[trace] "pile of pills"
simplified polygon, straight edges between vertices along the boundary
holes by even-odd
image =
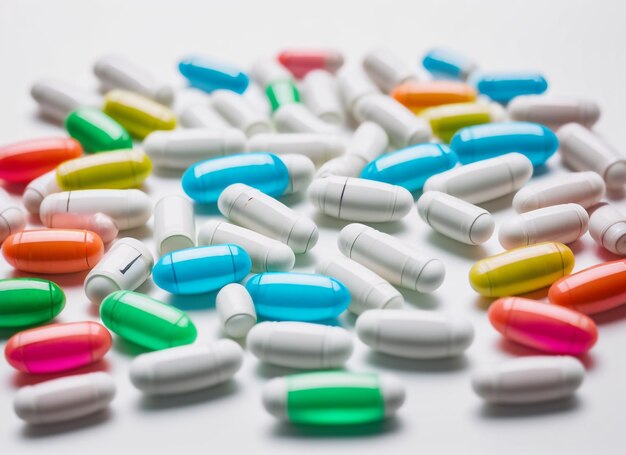
[[[65,125],[66,137],[38,138],[0,147],[0,180],[24,186],[22,207],[42,220],[43,229],[26,229],[25,211],[0,188],[0,239],[4,261],[17,270],[41,277],[0,279],[0,327],[16,330],[5,346],[6,361],[21,373],[68,375],[18,389],[13,403],[18,416],[30,424],[46,424],[80,418],[108,407],[115,394],[115,380],[107,373],[72,374],[74,370],[105,358],[115,336],[152,351],[135,357],[128,372],[133,385],[147,395],[184,394],[230,381],[245,359],[240,341],[262,363],[310,371],[269,380],[260,398],[270,414],[295,424],[348,425],[376,422],[394,414],[406,398],[403,384],[392,375],[342,370],[353,351],[353,334],[333,321],[347,311],[356,315],[355,335],[374,352],[409,359],[440,359],[462,356],[474,340],[474,328],[466,318],[455,314],[405,309],[398,287],[429,294],[446,285],[444,263],[409,243],[367,225],[403,219],[413,208],[433,230],[464,245],[481,245],[492,237],[496,227],[493,216],[479,205],[513,193],[512,206],[518,214],[500,225],[498,237],[504,252],[478,260],[468,272],[470,285],[481,296],[494,299],[487,314],[491,324],[504,338],[542,353],[475,368],[472,387],[487,403],[507,406],[556,400],[571,396],[582,383],[585,371],[578,359],[597,342],[598,330],[590,316],[626,304],[626,260],[605,262],[572,274],[576,258],[568,246],[589,231],[599,246],[617,255],[626,255],[626,216],[602,200],[607,189],[622,189],[626,183],[626,158],[591,130],[601,111],[592,100],[545,95],[548,85],[542,74],[484,72],[468,58],[450,49],[431,49],[421,62],[432,78],[422,81],[411,66],[386,49],[373,49],[358,65],[346,66],[341,52],[292,49],[254,63],[248,72],[205,56],[191,56],[179,61],[179,70],[192,87],[211,94],[207,102],[188,105],[174,115],[175,90],[126,58],[113,55],[100,58],[93,67],[105,97],[56,80],[38,80],[30,91],[45,118]],[[196,343],[197,331],[192,318],[183,311],[136,290],[147,280],[174,296],[217,292],[216,305],[224,338],[210,345]],[[297,258],[316,247],[319,235],[315,221],[289,207],[280,197],[302,192],[321,214],[350,223],[337,233],[338,253],[317,261],[315,274],[292,272]],[[45,278],[47,274],[86,272],[84,295],[99,308],[100,321],[52,322],[66,305],[64,289]],[[154,168],[183,172],[180,184],[186,197],[170,194],[156,203],[139,188]],[[572,173],[534,183],[530,178],[557,150]],[[145,225],[153,216],[156,256],[139,240],[123,236],[123,231]],[[200,203],[213,206],[222,214],[196,228],[194,211]],[[549,286],[547,303],[518,296]]]

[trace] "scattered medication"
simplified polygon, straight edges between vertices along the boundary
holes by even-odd
[[[514,98],[521,95],[534,95],[543,93],[548,89],[548,84],[545,78],[540,73],[522,72],[512,72],[508,73],[500,72],[478,72],[473,74],[470,79],[470,83],[475,86],[479,93],[487,96],[493,100],[505,104]]]
[[[65,127],[69,135],[81,144],[86,153],[90,153],[132,148],[133,144],[132,139],[127,130],[112,118],[98,109],[88,108],[80,108],[71,112],[65,119]]]
[[[435,76],[443,78],[465,80],[478,68],[478,65],[471,60],[466,56],[459,52],[448,48],[433,48],[425,55],[422,61],[422,66]]]
[[[303,78],[311,71],[319,69],[334,73],[344,64],[344,56],[338,51],[330,49],[296,49],[287,49],[279,53],[277,58],[279,62],[293,74],[297,78]]]
[[[232,91],[240,94],[247,90],[249,83],[249,78],[243,71],[231,65],[206,56],[197,55],[193,55],[184,58],[179,62],[178,67],[180,72],[189,82],[193,86],[209,93],[222,89]]]
[[[24,206],[31,215],[39,215],[40,206],[44,198],[50,195],[61,191],[56,179],[56,168],[31,181],[26,187],[22,195],[22,199]]]
[[[160,199],[155,206],[154,211],[154,238],[158,254],[163,255],[173,251],[194,247],[196,244],[196,238],[194,212],[193,205],[189,200],[181,196],[175,195],[170,195]]]
[[[231,338],[244,338],[257,322],[257,317],[255,307],[251,297],[247,290],[243,285],[236,283],[232,283],[223,287],[218,293],[216,297],[216,309],[218,313],[224,333]]]
[[[48,117],[56,122],[60,123],[64,122],[67,116],[73,111],[80,108],[93,108],[98,109],[102,107],[103,101],[99,95],[81,89],[66,82],[54,79],[43,79],[35,82],[31,88],[30,92],[33,99],[38,103],[40,112],[44,117]]]
[[[328,161],[344,154],[347,145],[341,136],[332,134],[308,133],[288,133],[282,134],[268,133],[266,134],[258,134],[248,140],[247,150],[251,152],[269,152],[280,156],[290,154],[296,154],[303,155],[310,159],[314,164],[318,166]]]
[[[489,103],[479,101],[475,102],[469,102],[449,104],[427,108],[421,111],[419,115],[428,121],[434,135],[444,142],[449,143],[457,132],[463,128],[478,125],[504,121],[505,117],[504,109],[496,103]]]
[[[304,105],[315,115],[324,121],[334,125],[342,125],[345,119],[342,105],[335,78],[330,72],[323,70],[313,70],[304,77],[302,84],[302,100]]]
[[[450,104],[463,103],[467,103],[476,101],[477,93],[471,86],[463,82],[449,81],[432,81],[428,82],[408,81],[396,86],[389,95],[414,112],[417,113],[427,108]]]
[[[9,236],[24,230],[26,223],[25,214],[17,204],[15,204],[6,191],[0,187],[0,244]]]
[[[407,65],[396,55],[390,49],[384,48],[376,48],[369,51],[365,56],[363,60],[363,67],[369,76],[384,93],[389,93],[397,86],[408,81],[416,80],[416,75],[409,65]]]
[[[517,121],[531,122],[543,124],[555,130],[568,123],[577,123],[586,127],[590,128],[599,120],[601,112],[600,108],[596,102],[588,99],[558,96],[542,95],[525,95],[516,97],[507,105],[507,112],[512,120]]]
[[[596,243],[611,252],[617,255],[626,255],[626,216],[613,205],[607,204],[595,209],[591,214],[589,222],[589,233]]]
[[[51,281],[35,278],[11,278],[0,280],[0,328],[24,327],[46,322],[52,320],[64,309],[66,298],[63,289]]]

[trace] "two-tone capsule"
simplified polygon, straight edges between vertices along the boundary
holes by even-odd
[[[429,122],[433,135],[448,144],[455,134],[463,128],[488,123],[503,121],[505,115],[502,107],[496,103],[479,102],[469,102],[450,104],[426,108],[418,114]]]
[[[29,326],[48,321],[55,318],[64,308],[66,299],[63,290],[56,284],[51,281],[35,278],[14,278],[0,280],[0,327],[4,328]]]
[[[247,89],[249,82],[248,76],[242,71],[232,65],[201,55],[194,55],[183,58],[179,63],[178,66],[179,71],[189,82],[193,86],[209,93],[219,89],[225,89],[241,94]]]

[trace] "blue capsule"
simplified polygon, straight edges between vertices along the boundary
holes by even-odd
[[[410,191],[421,190],[426,180],[433,175],[446,171],[454,167],[459,162],[456,154],[446,145],[428,143],[416,145],[383,155],[367,165],[361,173],[361,178],[379,181],[404,187]]]
[[[422,60],[423,67],[436,76],[451,79],[464,80],[476,69],[477,65],[464,55],[456,51],[444,48],[434,48],[429,51]]]
[[[247,88],[249,83],[249,78],[245,73],[234,67],[210,58],[201,56],[191,56],[184,59],[179,62],[179,70],[184,77],[188,79],[191,85],[209,93],[219,89],[224,89],[233,91],[240,94],[244,92]]]
[[[323,275],[299,273],[263,273],[251,277],[245,285],[252,298],[258,315],[264,319],[281,321],[286,320],[309,322],[316,322],[334,319],[347,309],[350,302],[350,294],[347,288],[336,279]]]
[[[451,141],[450,146],[456,153],[461,163],[466,164],[491,158],[514,152],[523,154],[536,166],[544,164],[558,149],[559,143],[557,136],[548,128],[537,123],[521,122],[504,122],[472,126],[461,129],[454,136]]]
[[[241,281],[251,270],[251,260],[246,251],[236,245],[230,244],[197,247],[174,251],[162,256],[153,268],[153,279],[156,285],[169,292],[176,295],[205,293],[219,289],[229,283]]]
[[[487,96],[494,101],[506,104],[516,96],[525,95],[542,94],[547,90],[548,84],[546,80],[541,74],[535,73],[480,73],[472,76],[471,84],[474,85],[479,93]]]

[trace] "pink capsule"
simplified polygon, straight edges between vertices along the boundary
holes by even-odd
[[[279,62],[284,66],[297,78],[302,78],[309,72],[316,69],[324,69],[334,74],[344,63],[344,58],[340,52],[332,50],[318,50],[296,49],[289,49],[281,52],[278,56]]]
[[[100,212],[96,213],[65,213],[55,213],[44,219],[47,223],[47,227],[53,228],[72,229],[83,229],[91,231],[99,235],[104,243],[109,243],[117,237],[118,233],[118,228],[112,218]]]

